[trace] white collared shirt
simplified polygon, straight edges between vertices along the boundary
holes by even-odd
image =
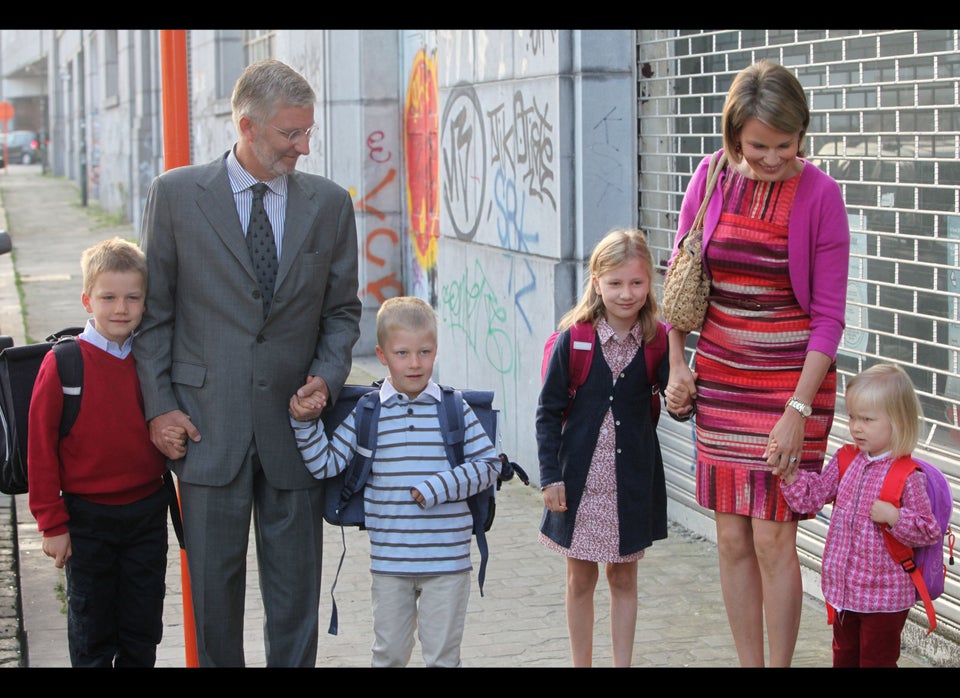
[[[124,360],[130,353],[132,349],[133,334],[126,338],[122,344],[117,343],[107,339],[96,329],[94,319],[88,319],[84,329],[78,337],[94,345],[112,355]]]

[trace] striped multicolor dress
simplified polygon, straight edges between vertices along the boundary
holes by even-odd
[[[780,491],[780,480],[772,474],[763,454],[772,428],[783,414],[786,401],[793,395],[802,369],[809,335],[810,317],[798,304],[789,281],[787,253],[787,225],[800,174],[779,183],[748,179],[732,169],[723,186],[724,208],[706,252],[712,277],[711,302],[696,350],[696,370],[698,374],[696,429],[697,445],[696,492],[698,504],[715,511],[777,521],[792,521],[811,517],[790,511]],[[834,412],[836,392],[836,366],[832,365],[813,402],[813,415],[806,420],[801,469],[821,471]]]

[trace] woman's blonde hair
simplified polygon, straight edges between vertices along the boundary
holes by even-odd
[[[851,379],[847,384],[845,395],[845,406],[848,414],[855,414],[865,411],[881,411],[887,415],[891,423],[891,449],[894,458],[911,454],[917,445],[922,414],[922,409],[913,384],[905,370],[897,365],[889,363],[880,363],[872,366]]]
[[[755,118],[776,131],[787,134],[799,134],[798,157],[805,157],[803,146],[810,119],[810,114],[806,96],[802,86],[796,76],[788,69],[774,62],[764,59],[740,71],[734,79],[729,89],[722,114],[723,148],[731,162],[739,163],[742,158],[738,148],[741,131],[748,119]]]
[[[586,280],[583,294],[578,304],[564,315],[559,322],[558,329],[563,330],[581,321],[590,321],[595,327],[598,320],[604,316],[605,310],[601,296],[595,290],[595,279],[633,259],[639,259],[650,279],[650,289],[646,301],[639,314],[644,342],[654,341],[657,331],[658,307],[653,290],[654,274],[653,260],[647,244],[645,232],[638,229],[614,229],[598,242],[591,255],[588,268],[589,276]]]

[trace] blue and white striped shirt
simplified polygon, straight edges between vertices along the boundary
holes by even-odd
[[[494,445],[468,403],[463,404],[465,429],[464,462],[452,468],[446,453],[438,416],[441,390],[433,380],[413,401],[397,391],[387,379],[379,390],[381,403],[376,451],[364,493],[365,521],[371,544],[371,572],[375,574],[404,575],[430,575],[462,572],[472,569],[470,555],[473,521],[466,498],[495,484],[500,470],[500,462]],[[320,422],[301,422],[291,418],[298,446],[308,469],[318,480],[332,477],[344,470],[353,458],[357,444],[354,410],[327,440]],[[422,508],[412,497],[410,489],[415,487],[426,499]]]

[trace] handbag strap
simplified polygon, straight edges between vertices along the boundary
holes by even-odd
[[[702,229],[707,208],[715,186],[726,162],[726,152],[721,152],[718,158],[717,153],[712,156],[707,175],[707,184],[703,199],[699,210],[690,229],[695,230]]]

